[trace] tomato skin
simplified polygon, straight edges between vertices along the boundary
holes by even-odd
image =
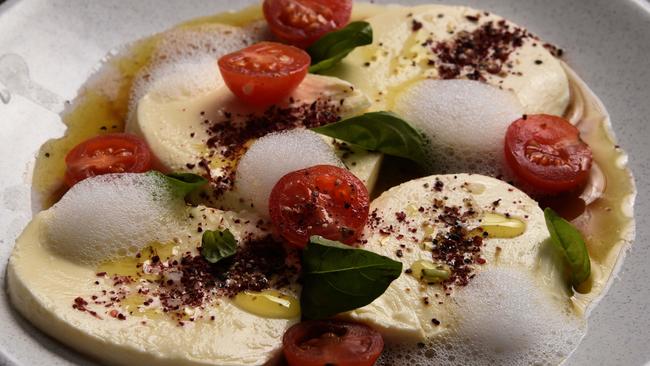
[[[307,47],[327,33],[344,27],[350,20],[352,9],[352,0],[265,0],[263,4],[263,12],[273,34],[280,39],[290,44],[303,48]]]
[[[321,320],[319,321],[309,321],[296,324],[287,330],[283,338],[283,352],[289,366],[321,366],[325,365],[348,366],[372,366],[380,355],[384,346],[384,341],[380,334],[366,325],[336,320]]]
[[[97,175],[128,172],[135,173],[145,172],[151,170],[153,163],[153,156],[148,146],[144,140],[137,136],[125,133],[113,133],[94,137],[82,142],[69,151],[65,158],[66,170],[64,180],[66,185],[70,187],[82,180]]]
[[[368,191],[362,181],[345,169],[327,165],[319,165],[289,173],[281,178],[274,187],[269,197],[269,212],[276,231],[280,235],[292,245],[299,248],[305,247],[311,235],[320,235],[328,239],[340,241],[347,244],[352,244],[359,236],[368,219],[369,203]]]
[[[506,162],[518,178],[535,189],[546,194],[556,194],[574,190],[584,185],[589,177],[592,161],[592,153],[588,145],[581,140],[579,130],[565,119],[557,116],[540,114],[526,116],[512,123],[507,130],[504,147]]]
[[[260,106],[266,106],[280,101],[294,91],[306,76],[311,60],[310,56],[304,51],[295,47],[273,42],[261,42],[224,56],[217,61],[222,76],[229,89],[240,99],[250,104]]]

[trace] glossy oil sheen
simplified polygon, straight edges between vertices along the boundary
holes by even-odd
[[[509,218],[502,215],[488,212],[484,214],[481,218],[480,228],[487,233],[487,236],[493,238],[513,238],[523,234],[526,229],[526,224],[521,219],[515,218]]]
[[[296,318],[300,316],[300,304],[298,299],[291,295],[284,294],[275,290],[264,290],[259,292],[251,291],[246,291],[238,293],[234,298],[233,303],[241,309],[248,312],[265,318],[288,319]]]

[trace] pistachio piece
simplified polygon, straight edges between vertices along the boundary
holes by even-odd
[[[412,264],[410,268],[412,276],[419,280],[430,284],[435,283],[439,283],[449,278],[451,274],[451,269],[448,265],[444,264],[434,263],[432,261],[424,260],[418,260]]]
[[[488,237],[495,238],[513,238],[523,234],[526,229],[526,224],[521,220],[514,218],[510,218],[499,214],[491,213],[485,213],[481,220],[480,227],[472,234],[481,235],[486,232]]]

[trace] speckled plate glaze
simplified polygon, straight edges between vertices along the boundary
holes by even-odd
[[[638,191],[635,208],[637,228],[636,238],[617,277],[613,279],[610,290],[591,313],[588,332],[582,343],[565,364],[570,365],[650,365],[650,265],[650,163],[650,129],[647,125],[650,117],[650,3],[646,0],[539,1],[469,0],[443,2],[467,5],[497,13],[526,27],[546,40],[568,50],[565,58],[601,99],[608,110],[620,145],[628,152]],[[50,138],[61,135],[64,130],[58,115],[65,101],[74,97],[78,88],[108,51],[124,43],[167,28],[183,20],[245,6],[256,1],[193,0],[190,4],[184,0],[117,2],[69,0],[0,0],[0,281],[4,288],[5,267],[16,237],[32,216],[30,185],[34,156],[41,144]],[[0,365],[90,365],[94,363],[39,332],[11,309],[6,294],[3,290],[0,294]],[[402,1],[376,1],[411,4],[431,2],[410,0]]]

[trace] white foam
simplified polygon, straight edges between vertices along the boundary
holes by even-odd
[[[87,179],[73,186],[56,205],[51,208],[52,214],[46,222],[46,236],[54,250],[71,260],[91,265],[135,253],[155,241],[164,242],[171,240],[177,233],[179,214],[183,213],[183,201],[172,197],[167,189],[164,181],[159,177],[148,174],[129,173],[104,175]]]
[[[438,365],[557,365],[576,348],[585,332],[585,321],[572,312],[567,298],[550,293],[527,269],[514,269],[500,267],[487,269],[481,272],[464,288],[457,288],[454,294],[457,305],[451,330],[432,340],[425,347],[399,346],[386,353],[378,364],[399,364],[426,365],[434,361]]]
[[[218,70],[217,60],[224,55],[246,47],[263,39],[267,30],[259,24],[255,23],[246,27],[236,27],[220,24],[211,24],[188,28],[178,28],[162,33],[152,56],[151,65],[146,68],[136,75],[130,97],[129,116],[133,117],[139,100],[146,94],[151,92],[158,97],[174,99],[181,97],[200,94],[214,89],[223,83]]]
[[[336,156],[331,146],[327,144],[319,134],[305,129],[294,129],[294,130],[272,133],[265,136],[254,142],[241,159],[238,165],[236,175],[236,188],[243,198],[251,201],[258,212],[268,216],[268,200],[272,189],[279,179],[288,173],[309,167],[323,164],[327,165],[344,166],[340,159]]]
[[[500,168],[503,162],[503,145],[507,127],[523,115],[523,108],[514,94],[477,81],[465,80],[436,80],[428,79],[416,83],[397,97],[396,112],[423,132],[430,140],[431,169],[437,173],[475,173],[496,176],[502,173]]]
[[[159,64],[149,69],[147,81],[139,80],[133,95],[134,100],[139,100],[141,96],[146,93],[159,100],[174,100],[197,95],[208,92],[215,89],[223,84],[216,61],[213,57],[206,55],[202,55],[180,62],[170,62]]]
[[[545,286],[535,280],[530,272],[513,269],[499,268],[485,271],[479,274],[465,291],[459,291],[457,300],[460,310],[458,332],[460,337],[468,339],[470,347],[483,354],[495,354],[496,363],[509,363],[530,364],[536,361],[530,358],[530,353],[536,353],[550,362],[560,353],[568,354],[572,348],[569,344],[576,345],[581,336],[581,323],[577,317],[570,315],[569,301],[565,297],[565,307],[547,291]],[[529,362],[522,361],[527,358]]]

